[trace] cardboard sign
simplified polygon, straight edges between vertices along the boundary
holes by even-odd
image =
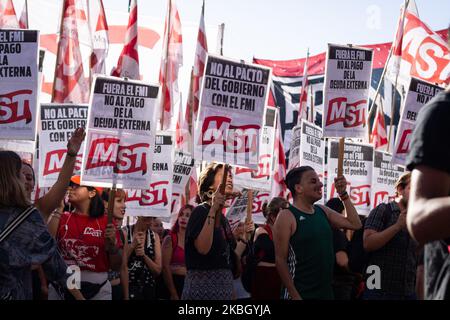
[[[388,153],[378,151],[374,151],[374,157],[372,177],[371,199],[372,209],[376,207],[381,203],[387,203],[395,199],[395,184],[398,179],[405,171],[404,167],[392,164],[392,155]]]
[[[255,190],[266,191],[271,191],[272,178],[273,158],[275,138],[276,108],[268,108],[266,113],[265,122],[262,133],[260,154],[259,158],[258,169],[254,170],[242,167],[234,167],[233,172],[234,184],[238,187]]]
[[[324,179],[324,174],[325,142],[322,138],[322,129],[307,121],[302,118],[301,125],[301,137],[299,157],[301,166],[309,166],[313,168],[318,175],[322,183]],[[323,199],[319,202],[324,203],[324,192],[322,198]]]
[[[443,88],[436,86],[415,78],[411,78],[409,89],[406,96],[402,114],[400,120],[394,150],[393,159],[392,159],[395,164],[405,165],[407,155],[410,148],[410,143],[418,114],[421,108],[427,103],[437,94],[443,90]]]
[[[69,140],[76,128],[81,127],[85,128],[88,114],[88,105],[58,104],[42,104],[40,111],[40,124],[39,139],[40,147],[38,180],[40,187],[52,187],[57,180],[65,159],[67,151],[67,144]],[[84,141],[77,156],[74,174],[79,174],[81,168],[82,152],[84,149]]]
[[[356,137],[365,138],[367,134],[366,122],[368,105],[368,100],[371,81],[373,53],[372,49],[366,49],[348,46],[330,45],[328,45],[324,91],[324,104],[323,135],[326,137]]]
[[[144,190],[127,190],[126,213],[131,216],[170,217],[172,202],[172,191],[173,170],[174,166],[173,161],[173,137],[169,134],[163,134],[162,132],[157,134],[155,144],[152,167],[153,174],[148,187]]]
[[[252,64],[242,63],[216,56],[208,55],[202,87],[200,106],[194,134],[194,156],[197,161],[216,161],[254,169],[258,168],[260,149],[260,138],[262,134],[264,122],[264,114],[268,95],[271,71],[267,68]]]
[[[0,133],[1,131],[0,139],[35,140],[36,133],[38,90],[38,61],[39,31],[27,30],[8,30],[4,29],[0,31]]]
[[[228,220],[232,229],[234,229],[240,221],[241,221],[246,217],[248,198],[248,190],[244,189],[241,196],[233,200],[229,208],[227,208],[226,215],[226,217]]]
[[[373,158],[373,146],[365,144],[345,142],[344,151],[343,173],[348,183],[347,191],[359,215],[368,215],[371,208],[371,202],[370,202],[372,178]],[[328,173],[327,191],[328,199],[338,197],[334,184],[334,180],[337,176],[337,169],[339,142],[334,140],[330,140],[328,151]]]
[[[81,178],[83,184],[106,187],[111,187],[115,185],[119,188],[146,189],[150,183],[152,171],[152,160],[155,144],[155,132],[159,107],[158,99],[159,87],[136,81],[128,81],[112,77],[97,76],[95,80],[89,111],[86,147],[84,152]]]
[[[300,166],[300,154],[301,132],[301,125],[300,125],[293,127],[292,134],[292,138],[289,151],[289,161],[287,170],[288,172],[293,169]]]

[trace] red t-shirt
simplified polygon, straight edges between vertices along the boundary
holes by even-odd
[[[109,268],[109,262],[107,254],[105,250],[105,237],[104,235],[107,223],[107,216],[106,214],[98,218],[93,218],[81,214],[65,212],[61,217],[57,234],[58,246],[67,265],[77,265],[82,270],[97,272],[107,272]],[[118,246],[122,247],[119,231],[117,231],[116,235]]]

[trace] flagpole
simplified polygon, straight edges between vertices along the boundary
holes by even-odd
[[[393,126],[395,111],[395,98],[397,89],[399,74],[400,73],[401,59],[400,62],[399,69],[396,75],[394,87],[394,89],[392,93],[391,108],[390,127],[389,129],[387,150],[389,153],[390,147],[392,130]],[[404,3],[404,8],[402,16],[402,27],[401,25],[402,30],[402,34],[403,36],[403,32],[405,23],[405,18],[409,3],[410,0],[405,0]],[[401,100],[403,99],[400,99],[400,107],[401,105]]]
[[[27,27],[29,30],[29,21],[28,6],[28,0],[25,0],[25,5],[26,15],[26,19]]]
[[[164,128],[164,115],[165,111],[164,107],[166,102],[164,101],[166,100],[164,87],[166,86],[167,80],[167,64],[169,53],[170,34],[171,32],[171,0],[168,0],[168,9],[167,24],[166,28],[167,34],[166,32],[167,37],[165,47],[166,45],[166,49],[164,63],[164,82],[161,87],[162,91],[162,98],[161,103],[162,107],[160,121],[160,125],[162,131]]]
[[[312,86],[310,86],[310,91],[311,107],[311,123],[314,123],[314,99],[313,95]]]
[[[62,10],[60,26],[60,32],[58,41],[57,52],[57,56],[56,60],[54,76],[53,80],[52,93],[52,102],[54,102],[55,95],[56,77],[58,65],[58,61],[60,61],[60,52],[59,48],[60,46],[61,38],[63,31],[63,26],[65,11],[65,6],[66,0],[63,0],[62,5]]]
[[[223,56],[223,45],[224,33],[225,23],[223,23],[219,25],[218,30],[218,37],[217,50],[216,50],[220,56]]]

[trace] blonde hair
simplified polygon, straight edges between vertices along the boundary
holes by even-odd
[[[21,177],[22,161],[19,155],[11,151],[0,151],[0,206],[5,207],[17,207],[24,208],[30,205],[30,200],[27,195],[24,184],[20,177]]]

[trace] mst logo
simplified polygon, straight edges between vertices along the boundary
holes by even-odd
[[[395,196],[393,195],[389,195],[389,192],[385,191],[379,191],[374,194],[374,206],[372,207],[375,207],[382,203],[387,203],[394,200],[395,198]]]
[[[368,206],[370,205],[370,190],[371,186],[369,185],[363,185],[359,186],[350,186],[350,189],[349,194],[354,205],[355,206],[363,205]],[[333,182],[331,189],[331,193],[330,198],[336,197],[337,196],[337,192],[336,192],[334,183]]]
[[[19,90],[1,95],[0,96],[0,124],[12,123],[20,121],[24,119],[28,125],[32,120],[32,116],[30,108],[30,95],[32,94],[32,90]]]
[[[86,166],[86,170],[102,167],[113,167],[113,172],[119,174],[125,174],[129,173],[142,172],[142,175],[145,175],[147,171],[147,155],[150,145],[147,143],[140,143],[132,145],[120,145],[120,139],[116,138],[101,138],[99,139],[92,140],[88,155]]]
[[[397,154],[405,154],[408,152],[410,144],[412,133],[412,129],[407,129],[403,131],[399,141],[399,144],[397,150]]]
[[[65,149],[61,150],[55,150],[47,153],[46,155],[43,174],[45,176],[56,173],[60,172],[64,162],[65,156],[67,151],[68,150]],[[75,167],[75,171],[77,171],[81,170],[81,166],[82,156],[81,154],[78,154],[76,158]]]
[[[145,190],[139,190],[135,189],[131,190],[127,190],[127,202],[138,202],[140,206],[144,206],[148,207],[163,204],[163,206],[167,206],[169,202],[167,191],[169,185],[169,181],[159,181],[150,184],[149,189]]]
[[[252,214],[262,213],[262,207],[264,203],[268,203],[270,199],[270,194],[268,193],[259,193],[254,197],[253,202],[253,209]]]
[[[223,145],[224,152],[239,153],[257,152],[258,136],[261,127],[257,125],[251,125],[237,126],[231,125],[231,118],[220,116],[212,116],[206,118],[203,123],[201,139],[200,144],[204,146],[213,145]]]
[[[251,178],[256,179],[260,179],[269,178],[271,174],[271,162],[272,158],[270,154],[266,154],[261,156],[258,164],[258,168],[257,170],[253,170],[248,168],[240,167],[236,167],[236,175],[242,174],[249,173],[251,174]]]
[[[337,97],[329,101],[327,114],[326,121],[327,126],[342,122],[345,128],[350,128],[357,127],[362,125],[365,126],[366,122],[366,112],[367,100],[361,100],[351,103],[348,102],[346,97]]]

